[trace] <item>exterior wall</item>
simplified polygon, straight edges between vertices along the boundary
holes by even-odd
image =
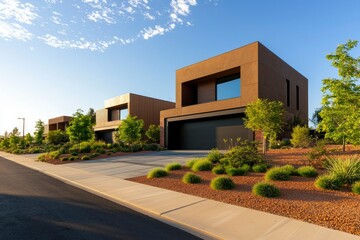
[[[46,126],[45,124],[44,134],[46,136],[49,131],[60,130],[65,131],[68,126],[69,126],[69,122],[71,121],[72,117],[68,116],[61,116],[59,117],[53,118],[48,120],[48,124]]]

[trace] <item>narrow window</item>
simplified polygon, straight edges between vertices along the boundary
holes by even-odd
[[[296,86],[296,107],[298,111],[299,109],[299,86]]]
[[[287,106],[290,107],[290,81],[287,79],[286,79],[287,95],[286,94],[287,98]]]
[[[229,77],[220,78],[216,80],[216,100],[221,100],[239,97],[241,96],[241,83],[240,76],[241,75],[237,74],[236,75],[228,76]]]

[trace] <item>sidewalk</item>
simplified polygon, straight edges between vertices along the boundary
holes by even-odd
[[[84,170],[68,167],[65,165],[53,165],[40,162],[35,162],[32,158],[0,152],[0,156],[30,168],[34,169],[95,194],[121,204],[174,226],[189,232],[199,237],[206,239],[235,239],[248,240],[259,239],[264,240],[268,239],[315,240],[360,240],[360,237],[308,223],[272,214],[236,206],[172,191],[136,183],[118,178]]]

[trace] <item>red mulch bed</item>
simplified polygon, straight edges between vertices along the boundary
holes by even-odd
[[[308,178],[292,176],[290,181],[281,182],[279,181],[274,182],[276,186],[280,188],[281,196],[278,198],[269,199],[255,196],[251,193],[251,189],[254,184],[264,180],[264,173],[250,173],[246,176],[241,176],[231,177],[236,184],[236,189],[225,191],[212,190],[209,186],[211,179],[217,176],[209,172],[200,172],[196,173],[204,180],[199,184],[185,184],[180,181],[182,177],[189,169],[184,169],[171,172],[168,177],[155,179],[147,179],[145,176],[127,179],[132,181],[206,198],[244,207],[255,209],[304,221],[346,232],[353,234],[360,235],[360,196],[353,193],[348,189],[343,189],[339,191],[318,190],[314,185],[314,178]],[[310,150],[306,149],[288,149],[284,150],[270,150],[267,154],[266,158],[267,162],[276,165],[292,164],[298,166],[306,164],[306,153]],[[331,155],[338,155],[347,156],[360,153],[360,149],[350,148],[346,153],[335,152]],[[320,170],[321,174],[325,170]]]

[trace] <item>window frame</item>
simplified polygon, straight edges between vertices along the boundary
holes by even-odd
[[[237,74],[234,74],[227,76],[216,79],[215,84],[215,101],[227,100],[228,99],[237,98],[241,97],[241,80],[240,73],[235,73]],[[219,99],[218,96],[218,85],[229,82],[234,81],[234,80],[238,80],[239,82],[239,92],[238,96],[237,96],[226,98]]]

